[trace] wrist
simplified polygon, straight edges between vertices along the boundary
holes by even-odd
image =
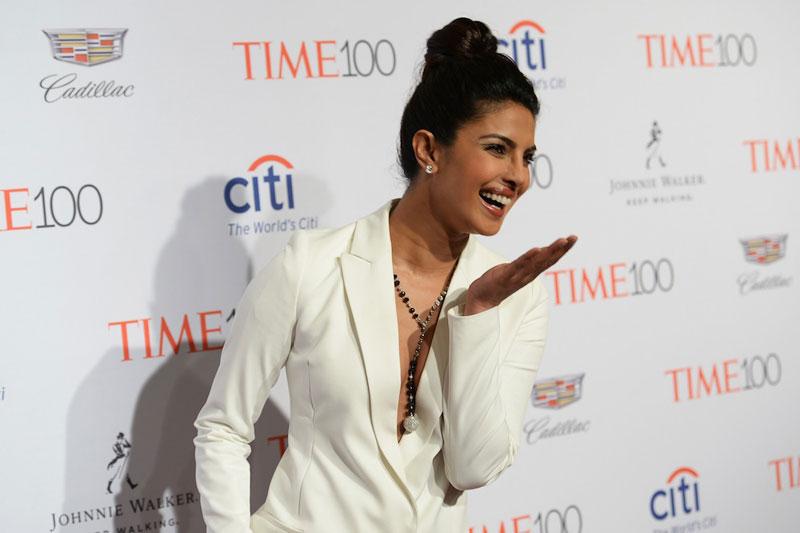
[[[466,316],[476,314],[489,309],[496,306],[491,304],[473,301],[474,300],[467,299],[464,308],[463,315]]]

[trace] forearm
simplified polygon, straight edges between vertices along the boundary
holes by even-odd
[[[514,309],[495,306],[473,314],[461,313],[454,309],[449,312],[450,351],[445,394],[445,462],[448,478],[455,487],[464,490],[484,486],[492,481],[514,461],[518,447],[524,414],[543,350],[546,324],[546,303],[543,293],[533,294],[533,287],[528,287],[536,303],[519,323],[513,338],[503,338],[503,332],[515,331],[508,325],[513,318]]]

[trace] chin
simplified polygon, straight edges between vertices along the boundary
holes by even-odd
[[[486,224],[481,225],[476,228],[477,229],[476,233],[486,236],[493,236],[497,234],[500,230],[502,226],[502,222],[501,222],[494,225],[490,225]]]

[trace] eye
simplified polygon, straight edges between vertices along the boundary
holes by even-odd
[[[504,145],[498,144],[491,144],[486,146],[487,151],[492,151],[499,155],[503,155],[506,153],[506,149]]]
[[[531,153],[526,154],[524,158],[527,165],[530,165],[533,161],[535,158],[535,153],[531,152]]]

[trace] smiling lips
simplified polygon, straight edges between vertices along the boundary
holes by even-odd
[[[499,194],[485,190],[479,191],[479,193],[483,206],[492,214],[497,217],[502,217],[506,207],[512,203],[511,197],[505,195]]]

